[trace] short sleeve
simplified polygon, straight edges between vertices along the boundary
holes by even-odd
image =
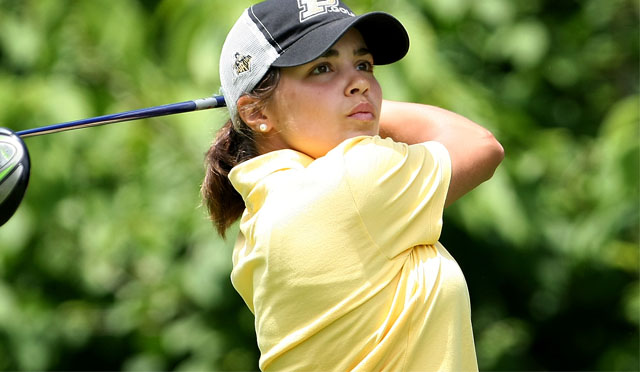
[[[429,142],[413,145],[395,142],[390,139],[382,139],[378,136],[361,138],[346,145],[344,149],[344,157],[346,178],[362,221],[371,238],[388,258],[392,258],[414,246],[424,244],[431,245],[436,243],[440,237],[444,205],[451,177],[451,166],[449,154],[444,146],[437,142]]]

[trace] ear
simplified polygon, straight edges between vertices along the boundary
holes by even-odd
[[[257,108],[258,100],[247,95],[244,95],[239,98],[237,102],[237,110],[240,117],[251,129],[257,132],[264,131],[260,129],[260,125],[266,123],[268,119],[263,110]]]

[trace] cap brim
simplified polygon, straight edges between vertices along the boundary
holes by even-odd
[[[389,64],[400,60],[409,50],[409,38],[407,32],[399,21],[390,14],[382,12],[371,12],[359,16],[345,18],[320,26],[306,34],[286,49],[271,65],[277,67],[291,67],[301,65],[313,61],[322,55],[333,45],[352,27],[356,28],[362,35],[367,47],[373,56],[374,64],[379,65]]]

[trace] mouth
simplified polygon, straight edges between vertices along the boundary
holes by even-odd
[[[349,118],[364,121],[370,121],[375,119],[375,110],[373,105],[367,102],[361,102],[351,109],[348,115]]]

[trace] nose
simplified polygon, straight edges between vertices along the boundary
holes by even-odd
[[[356,70],[352,72],[345,90],[345,96],[352,96],[358,94],[364,94],[370,89],[370,84],[367,78],[363,76],[362,72]]]

